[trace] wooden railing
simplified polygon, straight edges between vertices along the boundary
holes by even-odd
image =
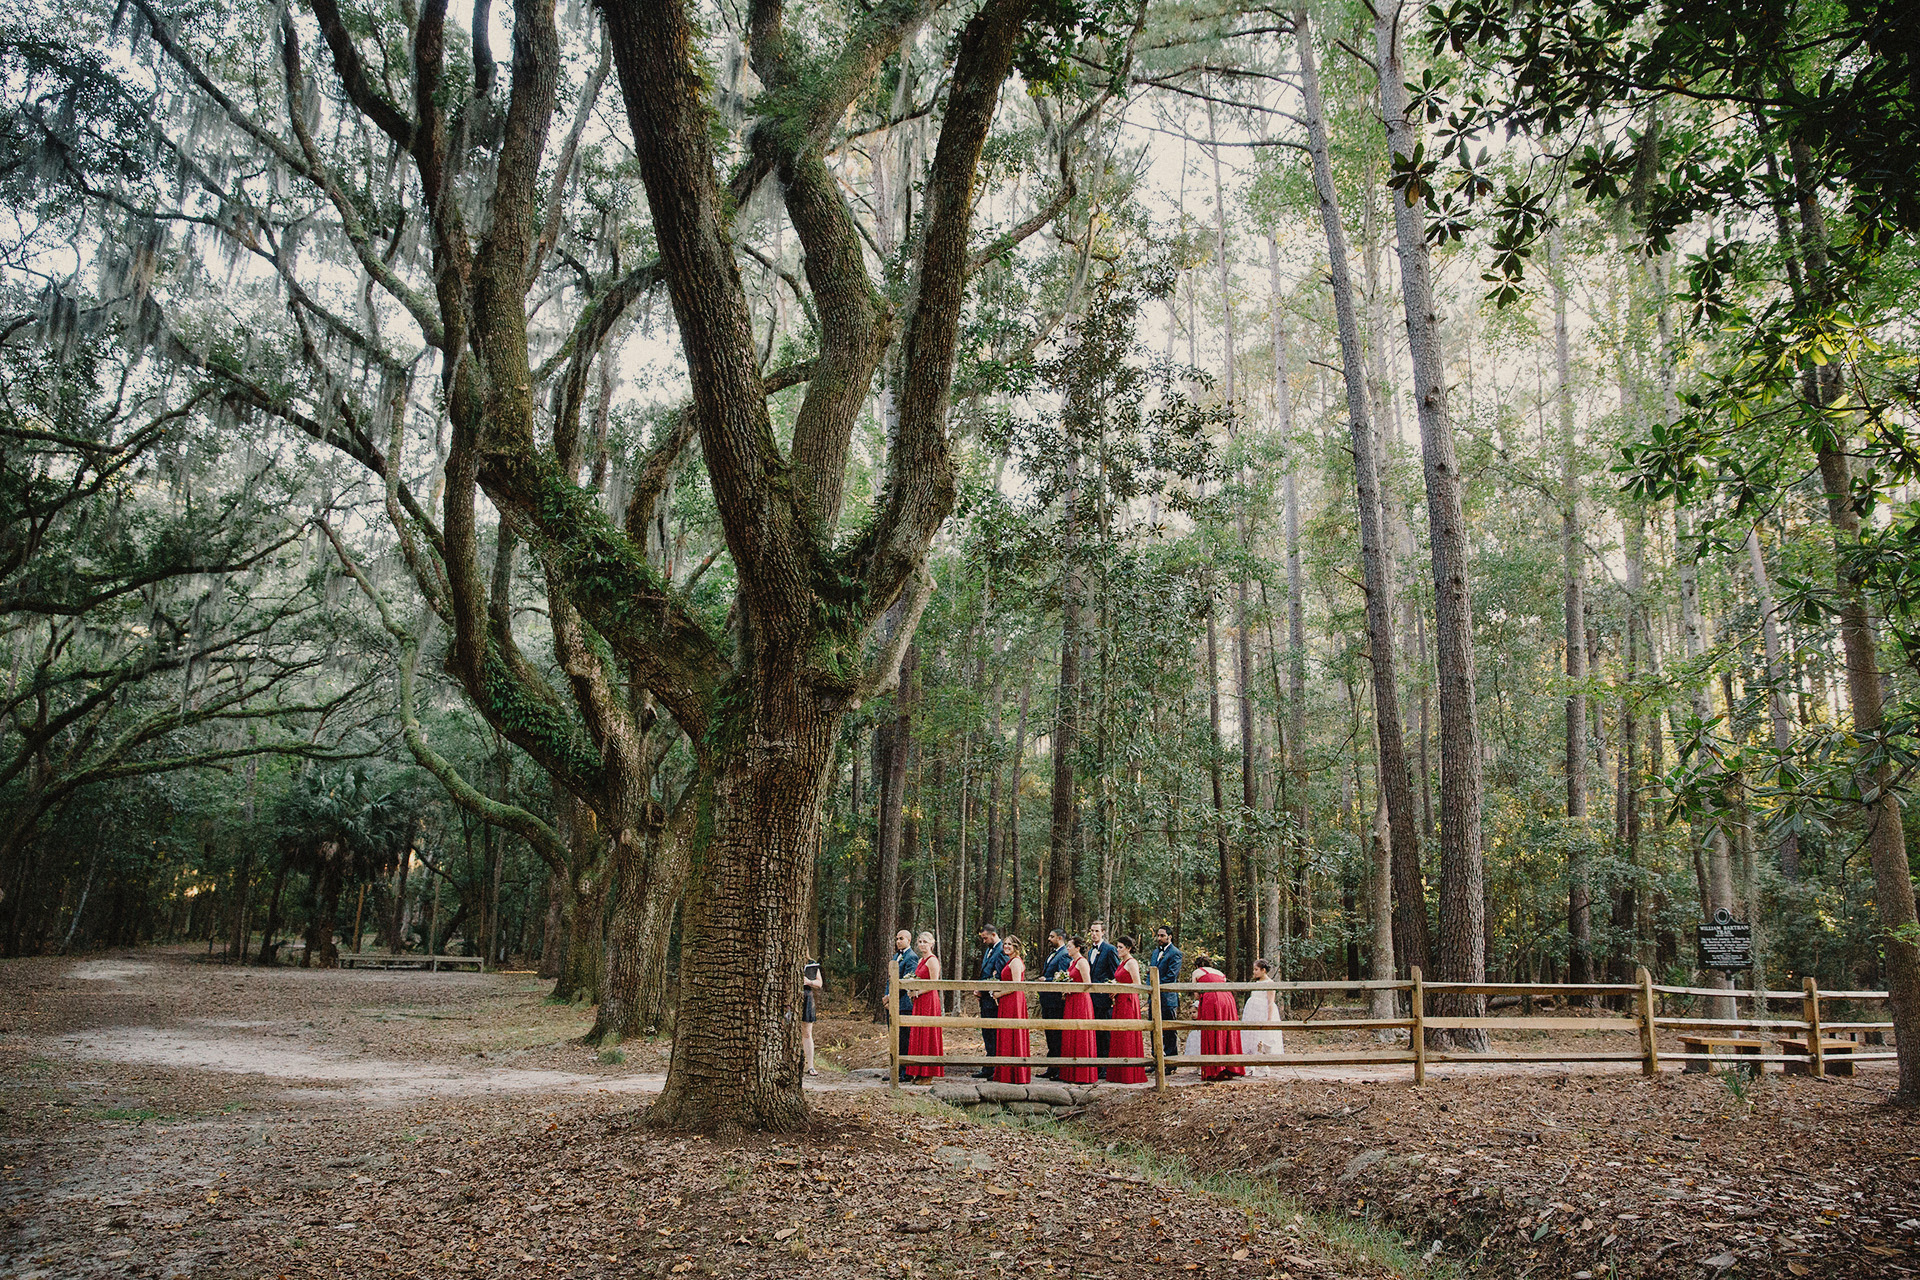
[[[1654,984],[1646,968],[1639,969],[1634,983],[1545,984],[1427,982],[1417,966],[1408,980],[1235,983],[1163,983],[1152,969],[1149,984],[1016,982],[890,978],[890,1082],[897,1088],[903,1065],[1071,1067],[1151,1066],[1156,1087],[1164,1091],[1170,1060],[1164,1052],[1164,1032],[1241,1030],[1254,1032],[1407,1031],[1408,1047],[1376,1050],[1339,1049],[1311,1053],[1174,1055],[1171,1066],[1313,1066],[1411,1064],[1414,1084],[1424,1083],[1429,1063],[1544,1063],[1639,1062],[1643,1075],[1655,1075],[1662,1061],[1805,1065],[1815,1077],[1827,1074],[1823,1040],[1833,1032],[1888,1032],[1892,1022],[1823,1022],[1820,1007],[1823,1000],[1887,1000],[1885,991],[1821,991],[1810,976],[1800,991],[1733,991]],[[1264,1022],[1164,1018],[1162,994],[1255,991],[1279,993],[1378,992],[1406,993],[1407,1017],[1309,1018]],[[919,1055],[901,1053],[899,1031],[915,1027],[994,1030],[1142,1032],[1148,1053],[1141,1057],[1065,1058],[1030,1054],[1020,1057],[953,1054]],[[1137,995],[1144,1015],[1134,1019],[1001,1018],[899,1013],[900,994],[927,991],[1003,993]],[[1457,1030],[1635,1033],[1637,1050],[1554,1049],[1500,1053],[1428,1050],[1428,1032]],[[1428,998],[1435,996],[1519,996],[1524,998],[1629,997],[1633,1016],[1438,1016],[1428,1013]],[[1804,1034],[1810,1053],[1718,1055],[1661,1050],[1657,1034],[1691,1030]],[[1799,1001],[1801,1019],[1738,1018],[1726,1019],[1664,1015],[1659,1006],[1663,997],[1747,1000],[1762,1008],[1768,1002]],[[1851,1051],[1850,1062],[1894,1059],[1894,1051]]]

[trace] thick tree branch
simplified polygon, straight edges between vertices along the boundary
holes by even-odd
[[[339,81],[356,109],[404,150],[412,150],[415,138],[414,125],[399,108],[375,88],[368,79],[357,49],[334,0],[309,0],[309,6],[317,21],[331,53]]]
[[[865,626],[870,630],[921,567],[931,540],[955,500],[955,476],[946,424],[960,311],[967,277],[968,244],[978,163],[1032,0],[989,0],[962,30],[942,127],[926,186],[926,217],[915,296],[906,326],[898,435],[889,456],[889,476],[870,538],[855,551],[855,569],[865,581]]]

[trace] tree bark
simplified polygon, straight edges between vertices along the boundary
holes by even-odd
[[[1223,761],[1216,607],[1210,599],[1208,603],[1205,638],[1209,711],[1209,739],[1208,762],[1214,812],[1214,834],[1218,858],[1218,899],[1222,923],[1226,972],[1236,973],[1240,970],[1241,941],[1235,902],[1235,886],[1233,849],[1228,830],[1228,817],[1224,801]]]
[[[1254,745],[1252,633],[1249,618],[1250,583],[1244,571],[1236,581],[1234,623],[1235,696],[1241,763],[1241,832],[1250,833],[1259,802]],[[1222,307],[1224,380],[1230,442],[1237,444],[1239,433],[1236,351],[1237,342],[1231,286],[1231,267],[1219,153],[1215,135],[1214,105],[1208,100],[1209,147],[1215,198],[1216,256]],[[1254,909],[1251,834],[1245,834],[1238,843],[1237,877],[1246,887],[1247,910],[1237,931],[1247,941],[1233,975],[1242,980],[1250,979],[1251,953],[1258,942],[1258,930],[1250,927]],[[1237,467],[1236,536],[1243,556],[1250,556],[1252,539],[1248,511],[1247,474],[1244,466]]]
[[[1592,898],[1583,827],[1588,814],[1587,777],[1587,642],[1584,596],[1584,549],[1580,510],[1582,497],[1574,414],[1563,234],[1557,221],[1550,227],[1548,243],[1554,315],[1556,394],[1562,464],[1561,529],[1563,564],[1565,673],[1566,677],[1564,762],[1567,817],[1569,821],[1568,890],[1569,980],[1577,984],[1595,982],[1592,942]],[[1597,997],[1587,996],[1578,1003],[1597,1006]]]
[[[1920,1105],[1920,927],[1893,765],[1884,755],[1872,771],[1875,793],[1867,808],[1868,838],[1888,990],[1893,1014],[1899,1074],[1895,1102],[1909,1106]],[[1812,407],[1826,416],[1816,446],[1835,552],[1835,579],[1842,601],[1839,621],[1855,737],[1870,742],[1884,732],[1884,694],[1875,627],[1861,583],[1849,572],[1849,555],[1861,541],[1863,524],[1854,496],[1854,469],[1843,424],[1832,408],[1840,390],[1838,370],[1830,365],[1811,371],[1804,380]],[[1790,148],[1807,280],[1815,306],[1831,306],[1826,228],[1813,183],[1811,155],[1803,142],[1793,137]]]
[[[1081,699],[1081,614],[1084,585],[1080,564],[1079,513],[1079,461],[1077,444],[1068,441],[1067,483],[1062,498],[1061,535],[1062,630],[1055,718],[1051,747],[1053,780],[1052,785],[1047,882],[1043,926],[1071,931],[1076,925],[1068,920],[1075,886],[1074,871],[1079,819],[1075,757],[1077,752]]]
[[[1038,942],[1039,938],[1028,938],[1020,843],[1020,783],[1032,689],[1030,674],[1022,683],[1020,707],[1016,723],[1013,747],[1008,767],[1008,793],[1005,842],[1006,854],[1011,867],[1012,927],[1014,933],[1030,943]]]
[[[1002,741],[1002,658],[1003,637],[996,636],[993,643],[993,674],[987,696],[989,708],[988,750],[983,753],[988,775],[988,794],[984,818],[985,834],[980,900],[982,919],[998,925],[1001,910],[1004,850],[1004,836],[1000,819],[1003,796],[1003,774],[997,757]]]
[[[1783,761],[1791,751],[1794,735],[1791,714],[1784,695],[1788,680],[1776,613],[1776,606],[1757,529],[1751,529],[1746,540],[1746,549],[1762,622],[1768,682],[1768,705],[1774,748]],[[1788,831],[1781,835],[1777,853],[1780,873],[1789,880],[1799,879],[1799,843],[1796,833]]]
[[[913,698],[918,649],[910,644],[902,660],[899,687],[895,694],[895,718],[884,730],[885,743],[879,789],[874,882],[876,913],[870,966],[877,1020],[886,1021],[893,940],[903,925],[900,894],[908,752],[912,731]]]
[[[1433,565],[1441,743],[1441,857],[1440,922],[1434,978],[1444,981],[1482,982],[1486,972],[1484,869],[1481,832],[1482,766],[1475,686],[1476,676],[1462,482],[1454,446],[1423,214],[1402,192],[1394,200],[1401,283],[1421,435]],[[1375,19],[1375,36],[1379,92],[1390,155],[1412,156],[1418,148],[1416,131],[1406,112],[1406,73],[1397,39],[1396,10],[1382,8]],[[1485,997],[1451,997],[1438,1003],[1458,1016],[1483,1016]],[[1464,1048],[1485,1049],[1485,1033],[1466,1032],[1451,1037]]]
[[[1400,713],[1394,630],[1396,611],[1391,565],[1387,553],[1377,468],[1378,448],[1370,412],[1366,366],[1348,261],[1348,250],[1331,163],[1329,141],[1306,8],[1300,5],[1294,11],[1315,185],[1326,242],[1341,350],[1354,464],[1373,693],[1375,730],[1394,867],[1394,952],[1397,964],[1421,964],[1428,951],[1426,907],[1419,876],[1417,824]]]

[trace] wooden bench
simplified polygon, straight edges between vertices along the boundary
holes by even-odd
[[[1732,1037],[1720,1037],[1683,1035],[1679,1037],[1684,1052],[1714,1055],[1717,1049],[1731,1049],[1734,1057],[1761,1054],[1765,1047],[1763,1041]],[[1703,1073],[1709,1070],[1711,1064],[1705,1061],[1689,1060],[1684,1063],[1684,1071],[1690,1073]],[[1761,1063],[1746,1064],[1745,1069],[1752,1073],[1761,1069]]]
[[[1830,1039],[1822,1038],[1819,1042],[1826,1076],[1855,1076],[1856,1065],[1850,1058],[1857,1046],[1853,1040]],[[1783,1053],[1807,1056],[1808,1062],[1790,1062],[1783,1065],[1786,1074],[1812,1075],[1811,1055],[1808,1038],[1775,1037]]]

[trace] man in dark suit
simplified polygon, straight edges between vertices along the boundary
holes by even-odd
[[[893,958],[899,978],[904,980],[913,978],[917,971],[920,958],[912,944],[912,933],[906,929],[901,929],[896,934],[894,942],[895,950]],[[903,989],[899,992],[898,1005],[900,1014],[904,1016],[911,1014],[912,995]],[[902,1057],[907,1054],[910,1029],[904,1025],[899,1028],[899,1052]]]
[[[996,981],[1008,960],[1000,941],[996,925],[990,923],[982,926],[979,933],[979,940],[984,950],[979,976],[986,981]],[[980,1016],[984,1019],[998,1017],[997,999],[987,991],[981,990],[977,994]],[[982,1032],[986,1057],[996,1056],[996,1031],[984,1027]],[[994,1070],[989,1066],[983,1066],[973,1074],[979,1078],[991,1078]]]
[[[1065,937],[1059,929],[1049,931],[1047,940],[1050,951],[1042,971],[1042,980],[1051,983],[1068,970],[1071,960],[1065,949]],[[1046,989],[1039,996],[1040,1015],[1047,1019],[1060,1019],[1064,1012],[1064,995]],[[1047,1029],[1045,1033],[1048,1057],[1057,1059],[1061,1054],[1062,1032],[1057,1029]],[[1056,1080],[1061,1078],[1057,1067],[1045,1071],[1045,1078]]]
[[[1149,956],[1149,966],[1157,972],[1162,985],[1179,982],[1184,957],[1180,949],[1174,944],[1169,929],[1163,926],[1155,930],[1155,944]],[[1163,991],[1161,998],[1163,1019],[1169,1021],[1178,1020],[1179,998],[1177,993]],[[1180,1036],[1177,1030],[1169,1028],[1163,1031],[1163,1053],[1166,1059],[1173,1059],[1179,1052]],[[1169,1064],[1166,1069],[1170,1073],[1179,1068]]]
[[[1096,920],[1089,927],[1087,953],[1091,981],[1096,984],[1114,982],[1119,962],[1117,949],[1104,939],[1104,922]],[[1112,1017],[1113,995],[1096,993],[1091,996],[1095,1019],[1108,1019]],[[1110,1032],[1101,1031],[1096,1034],[1098,1056],[1104,1058],[1108,1056]],[[1103,1079],[1106,1071],[1103,1067],[1100,1072]]]

